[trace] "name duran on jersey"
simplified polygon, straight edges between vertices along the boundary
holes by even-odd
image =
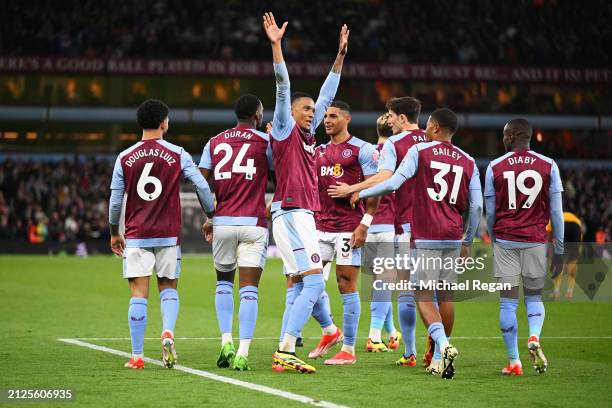
[[[204,148],[199,167],[214,170],[212,180],[214,185],[217,203],[215,215],[213,221],[214,225],[237,226],[256,226],[267,227],[265,193],[268,173],[271,168],[271,149],[268,135],[244,125],[240,124],[235,127],[222,132],[210,139]]]
[[[137,150],[125,159],[124,164],[128,167],[132,167],[139,159],[143,158],[158,157],[164,160],[170,166],[176,163],[176,159],[172,155],[166,151],[158,148],[152,148],[148,149]]]

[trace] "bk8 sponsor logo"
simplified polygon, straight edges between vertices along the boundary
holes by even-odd
[[[339,178],[343,176],[344,172],[341,164],[337,163],[333,166],[321,166],[320,171],[320,175],[323,176],[331,176],[337,178]]]

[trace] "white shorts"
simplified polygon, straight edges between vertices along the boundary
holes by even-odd
[[[181,267],[181,251],[180,246],[171,246],[167,247],[143,248],[129,247],[124,249],[123,268],[123,278],[130,278],[151,276],[154,270],[158,277],[174,280],[179,278]]]
[[[325,232],[319,231],[318,232],[319,245],[321,249],[322,262],[332,262],[335,256],[337,265],[347,265],[360,267],[361,263],[361,248],[352,248],[350,242],[353,232],[345,233]]]
[[[263,268],[265,264],[266,255],[268,243],[268,231],[266,228],[257,226],[233,226],[215,225],[213,228],[213,256],[215,269],[221,272],[230,272],[236,269],[236,267],[248,267]]]
[[[284,267],[285,273],[289,275],[294,275],[316,269],[322,269],[322,265],[319,245],[317,237],[317,233],[313,214],[305,211],[294,210],[280,213],[273,218],[273,233],[276,244],[280,252]]]

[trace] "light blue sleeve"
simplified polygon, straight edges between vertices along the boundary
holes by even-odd
[[[397,162],[397,154],[394,143],[387,139],[384,144],[381,153],[381,158],[379,161],[378,171],[382,170],[386,170],[394,172],[396,168]]]
[[[400,172],[396,172],[388,179],[383,182],[376,185],[370,188],[363,190],[359,193],[359,198],[362,199],[374,196],[378,196],[387,195],[398,189],[407,179]]]
[[[274,171],[274,165],[272,153],[271,143],[268,142],[267,148],[266,150],[266,154],[270,171]]]
[[[552,165],[551,174],[551,180],[550,184],[549,193],[553,193],[564,192],[563,188],[559,170],[557,164],[553,161]]]
[[[320,90],[320,92],[315,105],[314,119],[311,125],[311,132],[314,133],[321,122],[324,116],[326,109],[328,108],[335,97],[338,88],[341,75],[330,71]]]
[[[208,141],[205,146],[203,150],[203,151],[199,165],[200,168],[211,169],[212,169],[212,159],[210,151],[210,141]]]
[[[109,201],[109,223],[112,225],[118,225],[119,223],[125,187],[124,177],[120,158],[118,157],[115,163],[111,184],[111,195]]]
[[[550,194],[550,215],[553,232],[553,245],[555,254],[564,254],[564,223],[562,203],[562,196],[561,192],[555,192]]]
[[[490,196],[485,196],[486,217],[487,229],[489,235],[492,242],[494,242],[494,238],[493,229],[495,222],[495,208],[496,204],[495,195]]]
[[[214,199],[212,193],[208,184],[194,163],[190,154],[183,150],[181,152],[181,169],[184,177],[190,180],[196,188],[196,192],[201,205],[210,218],[214,212]]]
[[[490,163],[486,170],[485,179],[485,187],[484,191],[485,201],[486,216],[487,228],[488,233],[492,241],[494,241],[493,232],[493,227],[495,223],[495,191],[494,187],[493,178],[492,168]]]
[[[478,168],[474,166],[474,171],[469,186],[469,212],[468,225],[464,242],[464,245],[471,246],[475,234],[478,229],[482,215],[483,203],[482,191],[480,181],[480,176]]]
[[[274,64],[274,69],[276,80],[276,102],[272,125],[271,137],[279,141],[284,140],[288,138],[295,123],[291,115],[291,100],[289,75],[285,64],[284,62],[279,64]]]
[[[399,166],[396,172],[401,173],[404,177],[406,179],[413,177],[416,172],[418,168],[418,145],[415,145],[409,149]]]
[[[495,191],[494,187],[493,178],[492,168],[490,164],[488,165],[485,175],[485,186],[484,193],[485,197],[495,196]]]
[[[374,146],[369,143],[364,143],[360,148],[358,159],[364,176],[370,176],[376,174],[378,170],[378,162],[374,159],[376,150],[375,146]]]

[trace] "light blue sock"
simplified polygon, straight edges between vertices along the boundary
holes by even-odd
[[[428,327],[428,331],[429,335],[436,343],[440,347],[449,340],[446,337],[444,328],[442,322],[434,322]]]
[[[432,359],[435,360],[441,360],[442,356],[441,355],[440,346],[436,343],[435,342],[434,353]],[[433,301],[435,306],[439,311],[439,306],[437,300],[437,291],[434,291],[433,296]]]
[[[518,299],[504,298],[500,298],[500,328],[507,352],[508,357],[510,361],[519,360],[519,354],[517,342],[518,324],[516,315],[516,311],[518,306]]]
[[[535,336],[539,338],[541,333],[545,318],[545,308],[540,295],[533,295],[529,296],[525,296],[524,301],[525,302],[528,320],[530,336]]]
[[[179,310],[179,297],[176,289],[169,288],[163,290],[160,294],[160,302],[162,318],[163,328],[164,331],[167,330],[174,332]]]
[[[321,328],[327,327],[333,324],[333,321],[330,307],[329,296],[324,290],[313,307],[312,317],[319,323]]]
[[[344,345],[350,346],[354,346],[356,342],[357,333],[361,310],[361,304],[358,291],[353,293],[342,294],[343,306],[343,317]]]
[[[412,354],[416,355],[415,341],[416,323],[417,319],[416,314],[417,314],[414,293],[410,291],[402,291],[398,296],[398,316],[403,337],[404,337],[405,351],[405,356],[408,356]]]
[[[258,287],[254,286],[246,286],[240,289],[240,297],[239,320],[239,333],[240,339],[252,339],[255,328],[258,315]]]
[[[140,298],[132,297],[130,300],[128,312],[128,319],[132,348],[132,354],[143,354],[143,346],[146,326],[147,324],[147,308],[148,302],[146,298]]]
[[[291,311],[293,305],[296,297],[300,293],[303,288],[303,281],[298,283],[294,283],[293,287],[287,288],[286,295],[285,312],[284,310],[283,316],[280,337],[279,341],[282,341],[286,328],[287,322],[289,318]]]
[[[228,281],[218,281],[216,286],[215,305],[218,323],[221,334],[226,333],[232,333],[233,314],[234,310],[233,287],[233,283]]]
[[[394,324],[393,305],[391,301],[390,301],[386,303],[388,303],[387,313],[385,317],[384,324],[384,328],[387,334],[391,335],[390,334],[396,331],[395,325]]]
[[[295,298],[286,326],[286,333],[296,337],[301,337],[301,331],[310,317],[314,305],[325,288],[324,278],[322,274],[318,273],[319,274],[308,275],[303,277],[303,287],[300,293]]]
[[[370,305],[371,317],[370,324],[370,328],[381,330],[386,323],[386,319],[389,313],[390,302],[371,301]]]

